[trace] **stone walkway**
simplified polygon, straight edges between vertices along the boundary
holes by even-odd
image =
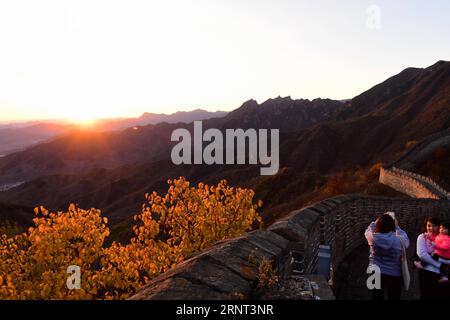
[[[341,267],[337,271],[335,275],[336,291],[335,290],[336,299],[341,300],[371,300],[371,294],[366,285],[367,276],[366,271],[368,265],[369,247],[365,244],[357,249],[343,262]],[[409,291],[402,291],[402,300],[417,300],[420,298],[420,294],[417,270],[413,269],[411,263],[409,263],[411,278],[411,285]],[[408,251],[408,257],[413,257],[415,250],[415,243],[412,243]]]

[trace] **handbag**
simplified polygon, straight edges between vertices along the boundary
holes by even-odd
[[[404,291],[408,291],[410,286],[411,278],[408,266],[408,262],[406,253],[406,249],[402,239],[399,237],[397,238],[400,240],[402,252],[401,259],[401,265],[403,281]]]

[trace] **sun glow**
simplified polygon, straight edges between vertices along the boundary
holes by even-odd
[[[72,121],[73,122],[79,126],[82,127],[91,127],[96,123],[96,119],[80,119]]]
[[[450,1],[409,1],[407,6],[395,1],[378,1],[383,13],[382,28],[374,30],[366,26],[367,6],[364,1],[350,0],[344,5],[336,1],[216,0],[195,0],[146,1],[104,0],[77,1],[69,0],[20,0],[0,2],[0,121],[65,118],[85,123],[95,118],[134,117],[146,112],[169,113],[199,108],[213,110],[233,110],[251,98],[261,102],[280,95],[311,99],[318,98],[349,99],[409,66],[428,66],[450,55],[450,41],[443,41],[448,35]]]
[[[95,124],[95,123],[99,117],[88,110],[84,109],[79,109],[64,116],[64,117],[67,121],[75,124],[82,127],[90,127]]]

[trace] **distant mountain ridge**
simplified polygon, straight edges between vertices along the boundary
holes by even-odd
[[[302,99],[293,99],[289,96],[285,97],[279,97],[267,100],[259,105],[256,101],[252,99],[243,103],[241,107],[231,112],[220,121],[215,121],[211,124],[221,129],[238,127],[245,128],[266,128],[268,129],[277,128],[284,132],[307,128],[326,121],[332,120],[336,113],[344,104],[340,101],[328,99],[316,99],[312,100]]]
[[[229,112],[221,111],[211,112],[201,109],[197,109],[188,112],[186,111],[180,111],[173,113],[169,115],[165,114],[149,113],[145,113],[138,118],[141,125],[161,123],[161,122],[174,123],[182,122],[183,123],[189,123],[198,120],[204,120],[212,118],[221,118],[226,116]]]
[[[201,109],[197,109],[192,111],[177,112],[172,114],[163,114],[145,113],[137,118],[105,119],[97,121],[94,126],[83,129],[75,125],[66,123],[62,124],[52,122],[48,120],[42,122],[34,121],[20,123],[4,124],[0,125],[0,157],[14,152],[21,151],[29,147],[56,137],[65,134],[75,131],[85,130],[98,132],[109,131],[117,131],[136,126],[143,126],[151,124],[156,124],[164,122],[171,123],[189,123],[198,120],[203,120],[212,118],[225,116],[228,112],[222,111],[211,112]]]
[[[373,111],[383,103],[387,102],[391,99],[406,93],[418,83],[422,79],[449,63],[442,60],[426,68],[407,68],[398,74],[393,76],[359,95],[348,101],[347,106],[341,109],[337,116],[336,120],[341,120],[353,117],[362,116]]]
[[[124,165],[136,165],[155,160],[168,155],[170,148],[174,145],[170,141],[171,132],[179,127],[192,128],[190,124],[178,121],[177,123],[162,122],[155,125],[137,126],[135,121],[127,130],[119,131],[95,132],[75,131],[62,137],[34,147],[27,150],[6,156],[0,160],[0,183],[14,183],[18,180],[25,181],[44,175],[67,173],[74,174],[100,167],[109,169]],[[270,99],[260,105],[253,101],[244,103],[241,107],[221,118],[210,118],[204,121],[204,128],[278,128],[282,131],[291,131],[301,129],[331,119],[334,113],[342,103],[331,100],[293,100],[289,97],[280,98]],[[171,121],[201,119],[214,114],[219,115],[223,113],[211,113],[200,109],[195,112],[180,112],[172,115]],[[152,114],[144,114],[139,121],[148,122],[151,117],[155,122],[168,117],[156,117]],[[111,128],[110,124],[103,124],[101,128]],[[118,123],[113,123],[116,128]]]
[[[45,123],[39,123],[37,124],[33,124],[29,126],[20,126],[18,127],[5,125],[0,127],[0,155],[4,155],[19,151],[33,145],[40,143],[69,131],[73,129],[73,126],[55,124]]]
[[[160,123],[190,123],[197,120],[204,120],[214,118],[220,118],[225,116],[229,113],[225,111],[218,111],[212,112],[201,109],[196,109],[191,111],[179,111],[171,114],[157,113],[150,113],[146,112],[137,118],[115,119],[107,119],[98,121],[93,129],[96,131],[117,131],[136,126],[154,125]]]
[[[224,117],[208,119],[203,122],[205,128],[280,128],[280,171],[276,176],[259,177],[259,167],[250,165],[232,166],[172,165],[170,158],[170,134],[176,128],[192,129],[192,124],[179,124],[160,123],[114,133],[97,133],[95,139],[85,133],[58,139],[23,152],[0,159],[0,178],[23,176],[32,173],[27,182],[16,188],[0,193],[0,202],[30,206],[44,204],[51,208],[63,209],[71,200],[85,207],[97,207],[104,210],[116,223],[139,211],[145,192],[165,190],[167,179],[183,175],[193,183],[198,182],[215,183],[222,178],[226,178],[233,184],[254,188],[265,204],[264,211],[269,215],[296,206],[322,186],[327,177],[346,170],[355,171],[358,167],[369,168],[379,161],[388,162],[398,158],[405,150],[405,145],[412,140],[419,140],[431,134],[447,129],[450,125],[450,62],[440,62],[426,69],[407,69],[402,72],[347,102],[322,99],[310,100],[294,100],[289,97],[270,99],[260,104],[251,99]]]

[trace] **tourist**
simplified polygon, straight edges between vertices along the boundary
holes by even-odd
[[[380,288],[372,289],[372,298],[375,300],[384,300],[386,291],[389,300],[400,300],[402,288],[404,283],[402,276],[402,270],[401,261],[403,248],[409,248],[409,239],[406,233],[398,226],[398,222],[393,212],[388,212],[383,214],[374,222],[370,224],[365,233],[366,238],[370,247],[370,264],[378,267],[380,271]]]
[[[439,227],[441,222],[439,218],[430,217],[425,220],[425,231],[417,237],[417,255],[420,260],[415,262],[415,266],[419,269],[419,283],[422,300],[427,300],[436,299],[438,296],[438,281],[441,273],[440,269],[442,264],[431,257],[434,251],[433,247],[436,237],[439,233]]]
[[[434,253],[433,258],[437,261],[443,262],[441,259],[450,260],[450,237],[449,233],[450,227],[450,222],[445,222],[440,224],[440,233],[436,236],[435,240],[434,249]],[[448,269],[446,266],[443,268],[441,268],[441,276],[438,282],[448,282]],[[445,263],[445,265],[449,263]]]

